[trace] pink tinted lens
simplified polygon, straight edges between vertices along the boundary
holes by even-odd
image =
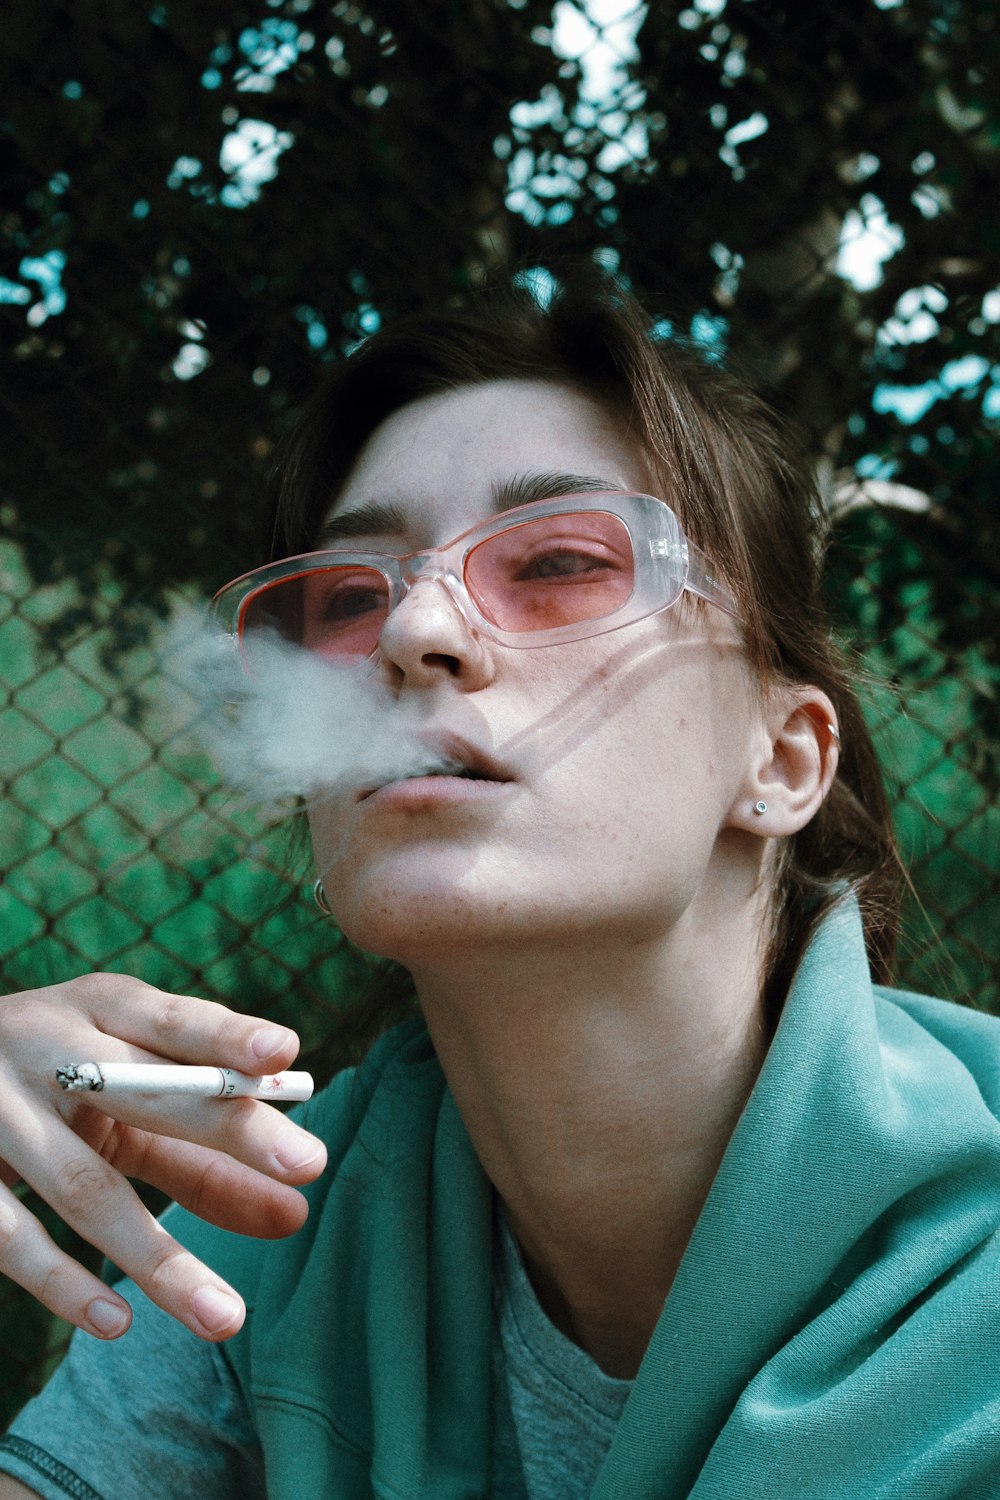
[[[555,515],[514,525],[481,542],[468,553],[465,566],[465,583],[482,614],[501,630],[517,633],[550,630],[614,614],[627,603],[634,589],[634,560],[631,539],[625,523],[615,513],[589,511]]]
[[[374,650],[390,607],[390,588],[387,580],[377,569],[353,566],[318,568],[264,585],[245,602],[240,618],[240,634],[246,655],[252,661],[254,639],[263,631],[273,632],[310,650],[329,657],[356,659],[369,656]]]

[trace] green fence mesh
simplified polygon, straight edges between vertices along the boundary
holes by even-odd
[[[101,967],[280,1017],[318,1041],[364,967],[312,908],[304,859],[286,833],[235,806],[164,706],[154,623],[253,564],[257,507],[275,437],[321,367],[387,318],[516,261],[543,280],[562,255],[587,255],[637,289],[675,330],[739,361],[809,430],[834,523],[829,598],[877,685],[868,695],[913,885],[900,981],[1000,1012],[996,932],[1000,899],[1000,639],[997,421],[1000,417],[1000,86],[993,0],[845,0],[819,7],[750,0],[634,5],[625,0],[256,1],[110,0],[105,5],[9,0],[0,30],[4,91],[0,114],[0,405],[8,424],[0,455],[0,986],[8,994]],[[9,1414],[41,1383],[67,1334],[6,1282],[0,1289],[0,1409]]]

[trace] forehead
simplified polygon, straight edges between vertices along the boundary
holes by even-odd
[[[623,420],[592,398],[568,386],[538,381],[499,381],[424,398],[397,411],[382,423],[365,445],[328,515],[343,515],[361,507],[382,506],[403,512],[417,524],[439,519],[470,524],[492,512],[525,475],[563,475],[581,482],[575,487],[643,491],[649,488],[647,467],[637,444],[625,434]]]

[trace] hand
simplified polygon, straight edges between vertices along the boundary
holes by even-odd
[[[155,1303],[206,1340],[224,1340],[239,1330],[246,1312],[239,1296],[168,1234],[147,1210],[126,1179],[131,1176],[160,1189],[199,1216],[226,1229],[267,1238],[288,1235],[302,1225],[308,1208],[296,1187],[318,1177],[326,1163],[324,1144],[266,1103],[250,1100],[116,1098],[63,1092],[55,1083],[55,1067],[72,1061],[168,1061],[229,1066],[254,1075],[279,1071],[292,1063],[300,1045],[293,1031],[201,999],[171,995],[124,975],[92,974],[61,984],[0,999],[0,1271],[25,1288],[55,1314],[102,1338],[118,1337],[132,1321],[127,1302],[59,1248],[11,1188],[21,1179],[71,1226],[137,1283]]]

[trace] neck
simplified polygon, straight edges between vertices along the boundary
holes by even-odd
[[[551,1319],[611,1374],[630,1377],[638,1367],[733,1129],[758,1073],[767,1045],[760,994],[760,901],[754,900],[738,922],[713,938],[682,922],[665,941],[555,949],[465,954],[452,968],[414,971],[421,1002],[435,1045],[478,1156],[505,1205],[540,1300]]]

